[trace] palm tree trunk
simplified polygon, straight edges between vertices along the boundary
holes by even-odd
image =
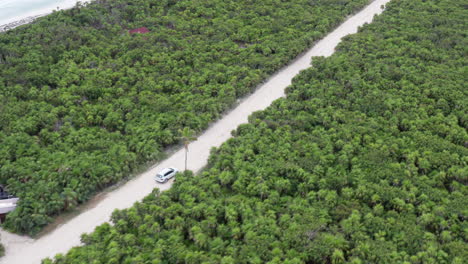
[[[188,149],[189,148],[185,147],[185,170],[187,170],[187,157]]]

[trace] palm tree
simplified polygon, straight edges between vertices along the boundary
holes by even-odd
[[[181,135],[180,139],[183,141],[185,149],[185,170],[187,170],[187,159],[188,147],[191,141],[192,141],[196,139],[193,135],[194,133],[194,131],[187,127],[183,127],[185,128],[182,130],[179,129],[179,132]]]
[[[62,195],[64,199],[64,210],[66,210],[70,208],[72,208],[78,204],[78,195],[72,188],[66,187],[68,188],[64,188]]]

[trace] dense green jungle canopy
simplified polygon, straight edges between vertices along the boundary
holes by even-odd
[[[98,0],[84,8],[78,8],[56,13],[41,19],[36,23],[19,28],[0,35],[0,184],[7,184],[10,191],[21,198],[18,208],[8,216],[4,226],[12,231],[33,234],[37,232],[63,210],[67,210],[88,199],[97,191],[128,176],[138,166],[162,157],[164,148],[179,142],[179,129],[185,127],[200,131],[235,103],[236,99],[251,92],[263,79],[289,61],[338,24],[347,16],[367,4],[369,0],[293,0],[289,1],[269,0],[256,1],[246,0],[164,0],[160,1],[140,0]],[[146,26],[151,33],[130,35],[129,30]]]
[[[208,168],[199,176],[181,175],[171,190],[161,193],[156,190],[142,202],[127,210],[115,212],[112,218],[114,225],[104,224],[91,234],[83,236],[84,246],[73,249],[66,255],[44,262],[57,264],[74,263],[286,263],[465,263],[468,258],[467,229],[468,160],[467,31],[466,21],[468,11],[464,0],[398,0],[390,3],[386,12],[355,35],[348,37],[331,58],[315,58],[313,67],[301,73],[288,90],[288,98],[276,101],[271,107],[250,117],[250,123],[239,127],[234,137],[212,153]]]

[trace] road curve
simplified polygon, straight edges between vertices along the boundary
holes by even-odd
[[[92,232],[96,226],[108,221],[111,214],[115,209],[124,209],[132,206],[134,202],[141,200],[155,188],[166,190],[172,186],[172,181],[165,184],[156,184],[153,177],[161,168],[173,166],[180,169],[184,168],[184,150],[181,149],[168,158],[128,182],[119,188],[109,193],[98,203],[92,208],[83,212],[60,226],[48,234],[35,240],[27,237],[15,235],[1,230],[0,235],[6,250],[6,256],[0,259],[0,263],[10,264],[39,263],[46,257],[51,257],[59,253],[65,253],[73,247],[81,245],[80,234]],[[212,125],[195,141],[190,144],[190,150],[188,156],[188,169],[198,171],[206,165],[211,148],[220,146],[224,142],[231,137],[231,131],[237,128],[241,123],[247,123],[248,116],[255,111],[262,110],[269,106],[273,101],[285,95],[284,90],[290,84],[293,77],[297,75],[300,71],[310,67],[311,56],[329,56],[333,53],[336,46],[344,36],[357,32],[358,27],[366,23],[370,23],[375,15],[382,12],[381,6],[385,4],[391,0],[375,0],[365,8],[347,20],[313,47],[271,77],[251,95],[241,102],[238,106]]]

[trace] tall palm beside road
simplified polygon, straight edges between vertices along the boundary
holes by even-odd
[[[192,135],[194,135],[194,131],[187,127],[183,127],[185,128],[183,130],[179,130],[180,136],[181,134],[180,139],[183,141],[185,149],[185,170],[187,170],[187,161],[188,147],[191,141],[195,140],[196,138]]]

